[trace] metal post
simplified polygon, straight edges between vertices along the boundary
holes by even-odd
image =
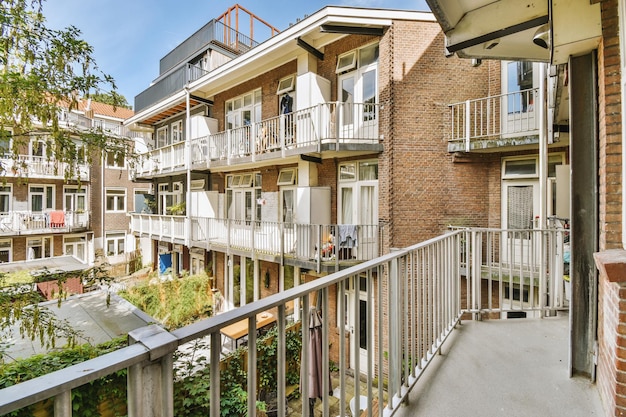
[[[470,152],[471,148],[470,147],[470,140],[471,136],[470,131],[471,126],[470,119],[470,100],[466,100],[465,107],[465,150],[466,152]]]

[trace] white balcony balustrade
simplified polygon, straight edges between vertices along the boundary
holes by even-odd
[[[89,212],[83,211],[73,211],[51,210],[44,212],[20,211],[13,211],[6,213],[0,213],[0,235],[7,236],[25,234],[48,233],[57,233],[85,229],[89,227]]]
[[[68,171],[69,167],[68,163],[61,162],[41,156],[21,155],[16,156],[5,154],[0,159],[0,175],[8,177],[34,178],[57,179],[64,179]],[[90,181],[90,167],[86,164],[77,164],[75,167],[76,171],[71,178],[78,178],[82,181]]]
[[[450,112],[449,143],[462,145],[466,152],[473,150],[473,143],[482,140],[492,140],[496,142],[493,146],[498,146],[497,140],[523,136],[538,135],[539,127],[539,118],[535,104],[539,98],[539,89],[531,89],[521,91],[465,101],[449,105]]]
[[[249,162],[262,159],[279,158],[291,153],[320,152],[327,150],[339,150],[342,146],[371,145],[380,143],[378,124],[379,105],[375,103],[325,103],[284,115],[277,116],[248,125],[205,136],[190,139],[192,165],[209,168],[214,164],[236,164],[240,157]],[[135,171],[135,177],[147,177],[157,174],[177,171],[182,172],[186,167],[186,144],[182,142],[156,149],[143,155],[143,163],[139,163]]]

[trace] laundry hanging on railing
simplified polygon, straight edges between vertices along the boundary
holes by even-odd
[[[338,225],[338,237],[339,247],[344,248],[352,248],[358,246],[358,236],[357,232],[358,228],[356,225]]]
[[[65,225],[65,213],[62,211],[53,211],[49,213],[50,228],[51,227],[64,227]]]

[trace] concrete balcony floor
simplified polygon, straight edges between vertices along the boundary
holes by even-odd
[[[409,403],[398,411],[397,416],[455,417],[460,416],[510,416],[523,417],[551,416],[584,417],[605,415],[596,386],[584,378],[568,378],[569,319],[566,313],[556,317],[541,319],[520,319],[473,321],[464,321],[443,345],[442,354],[432,362],[411,394]]]

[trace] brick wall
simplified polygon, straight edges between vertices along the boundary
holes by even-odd
[[[622,159],[621,101],[620,48],[618,29],[618,2],[614,0],[601,1],[602,19],[602,41],[598,49],[599,107],[599,197],[600,201],[599,214],[599,248],[601,252],[596,255],[596,263],[600,271],[598,294],[598,351],[597,384],[607,415],[626,416],[626,327],[624,323],[626,316],[626,252],[622,250],[621,235],[622,195],[621,191]]]

